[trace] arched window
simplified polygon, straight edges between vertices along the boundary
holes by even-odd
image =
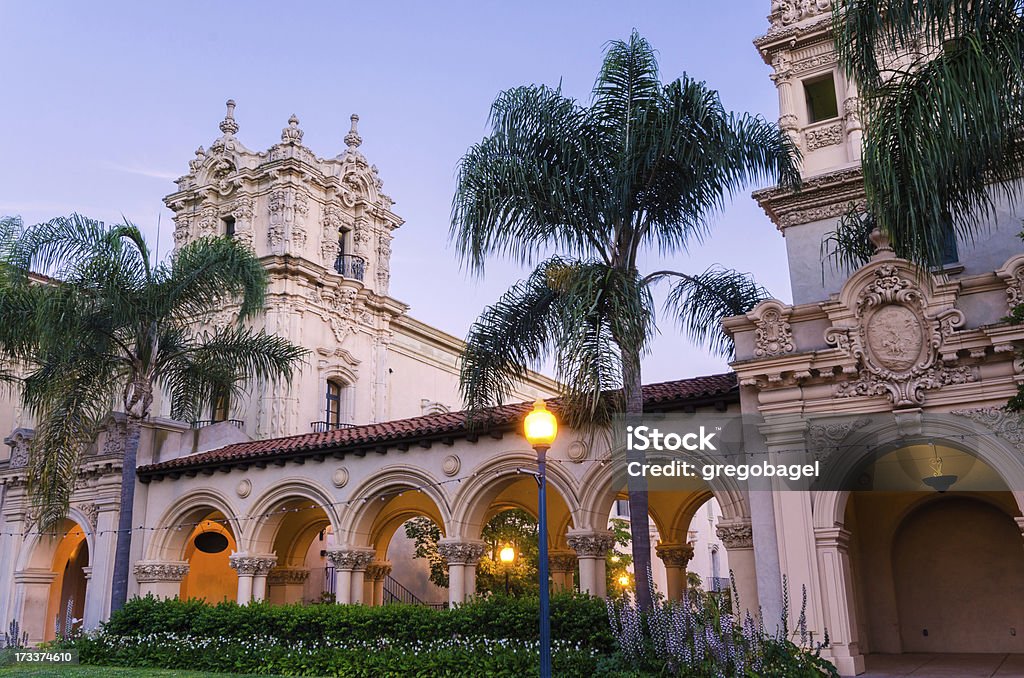
[[[338,379],[329,379],[326,383],[326,390],[324,398],[323,421],[313,422],[313,430],[318,431],[325,431],[352,426],[352,416],[350,398],[351,389],[350,385]]]
[[[218,422],[225,421],[229,418],[230,410],[230,392],[225,389],[215,394],[211,404],[211,418],[212,422]]]

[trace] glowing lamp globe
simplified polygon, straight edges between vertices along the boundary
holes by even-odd
[[[534,404],[534,409],[526,417],[524,423],[525,437],[531,446],[547,448],[551,446],[557,434],[558,424],[554,414],[547,410],[544,400],[537,400]]]
[[[510,563],[514,561],[515,557],[515,549],[511,546],[506,546],[500,550],[499,554],[499,558],[501,562],[506,563]]]
[[[627,575],[621,575],[617,580],[619,585],[623,587],[627,587],[631,581]]]

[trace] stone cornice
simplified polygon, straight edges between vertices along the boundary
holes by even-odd
[[[807,21],[803,21],[786,25],[777,23],[764,35],[754,39],[753,43],[766,63],[770,64],[772,54],[780,49],[787,48],[821,38],[829,31],[831,22],[831,15],[828,11]]]
[[[751,195],[781,232],[791,226],[837,217],[847,212],[851,203],[862,208],[865,200],[861,167],[858,165],[806,178],[798,192],[774,186],[756,191]]]

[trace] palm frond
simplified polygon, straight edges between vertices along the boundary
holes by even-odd
[[[593,134],[584,110],[557,90],[540,86],[515,88],[500,94],[491,111],[492,133],[469,150],[459,163],[456,192],[453,199],[451,238],[464,261],[473,271],[482,271],[487,255],[500,254],[528,264],[551,246],[558,246],[574,256],[591,251],[600,244],[600,214],[595,208],[602,203],[595,198],[604,190],[589,141]]]
[[[192,339],[182,334],[165,334],[160,338],[166,343],[157,368],[157,379],[171,397],[171,417],[188,421],[198,418],[203,407],[213,402],[214,396],[226,392],[236,395],[241,394],[243,386],[255,382],[271,384],[289,381],[308,351],[291,343],[287,339],[241,326],[230,326],[213,333],[205,333]]]
[[[191,241],[177,250],[170,261],[159,265],[155,274],[156,283],[149,292],[154,308],[165,309],[168,315],[182,322],[188,322],[231,303],[240,302],[239,322],[263,311],[267,284],[267,272],[253,251],[229,237],[208,237]]]
[[[853,271],[869,261],[875,250],[868,237],[878,224],[871,214],[858,210],[852,202],[838,221],[835,229],[826,233],[819,247],[822,269],[822,280],[824,284],[825,268],[828,264],[834,271],[841,272]]]
[[[674,274],[679,278],[670,291],[665,303],[666,310],[677,317],[680,326],[694,342],[704,346],[717,355],[733,356],[734,346],[730,338],[722,331],[721,322],[725,318],[747,313],[759,302],[772,297],[763,286],[756,283],[750,273],[742,273],[715,265],[696,276]]]

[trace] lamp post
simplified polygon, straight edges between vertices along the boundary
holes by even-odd
[[[515,557],[515,549],[510,545],[501,549],[499,553],[499,559],[504,564],[505,576],[505,591],[506,597],[509,596],[510,591],[509,582],[509,568]]]
[[[531,413],[526,416],[524,423],[525,438],[537,453],[538,467],[537,479],[539,490],[538,522],[539,526],[539,572],[540,614],[540,678],[551,678],[552,673],[551,658],[549,597],[548,582],[548,551],[546,505],[546,454],[557,434],[558,423],[554,415],[546,409],[544,400],[537,400]]]

